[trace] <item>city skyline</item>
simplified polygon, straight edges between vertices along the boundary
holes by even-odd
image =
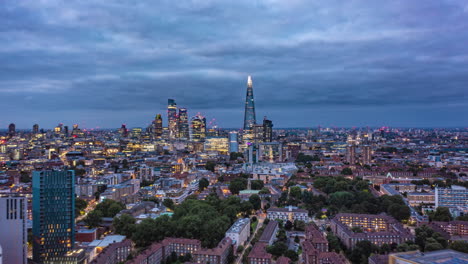
[[[220,127],[242,127],[245,76],[252,75],[255,80],[257,117],[268,116],[279,127],[338,126],[388,126],[443,127],[464,126],[467,122],[462,117],[468,115],[466,85],[468,78],[464,70],[468,65],[468,52],[466,31],[468,11],[465,1],[419,1],[410,3],[394,1],[384,9],[368,1],[339,4],[329,1],[266,1],[223,3],[213,1],[169,3],[159,3],[156,9],[151,2],[109,4],[72,2],[65,5],[57,1],[18,2],[0,6],[1,40],[4,44],[0,50],[2,69],[0,73],[0,87],[3,108],[9,112],[0,118],[1,129],[13,121],[20,128],[28,128],[35,123],[51,128],[58,123],[77,123],[84,127],[115,127],[124,122],[131,127],[144,125],[157,113],[164,113],[166,98],[175,98],[194,113],[200,112],[218,120]]]

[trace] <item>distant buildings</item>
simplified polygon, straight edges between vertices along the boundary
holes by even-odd
[[[27,264],[27,228],[26,224],[27,218],[27,198],[16,194],[0,194],[0,247],[3,248],[3,263]],[[0,250],[0,259],[2,258],[2,254]]]
[[[9,124],[8,129],[8,135],[11,137],[16,135],[16,125],[14,123],[10,123],[12,124]]]
[[[60,256],[65,254],[73,248],[75,240],[75,175],[73,170],[63,171],[55,171],[50,170],[46,171],[33,171],[33,260],[37,262],[42,262],[48,258]]]
[[[266,119],[266,116],[263,121],[263,142],[272,142],[273,138],[273,122],[270,120]]]
[[[225,236],[231,238],[232,242],[233,240],[234,249],[241,245],[242,245],[246,242],[250,235],[250,219],[248,218],[243,218],[239,219],[230,227]]]
[[[161,114],[157,114],[154,120],[152,126],[153,124],[153,133],[154,137],[159,138],[161,138],[163,133],[163,123]]]
[[[330,226],[335,235],[338,236],[343,243],[348,248],[353,248],[357,242],[367,240],[379,246],[383,244],[390,244],[394,243],[399,244],[403,243],[408,240],[413,240],[414,236],[397,221],[392,217],[385,215],[340,213],[335,216],[331,221]]]
[[[179,108],[178,123],[178,138],[187,139],[189,139],[189,129],[188,118],[187,109],[185,108]]]
[[[243,126],[244,131],[251,131],[252,133],[253,127],[256,123],[255,107],[254,102],[253,89],[253,85],[251,76],[248,76],[247,85],[247,91],[245,103],[244,124],[244,128]]]
[[[238,132],[234,131],[230,131],[232,132],[229,132],[229,153],[236,152],[240,151],[239,150],[239,145]]]
[[[196,115],[191,119],[191,123],[190,140],[198,142],[204,142],[206,137],[206,118],[200,115]]]
[[[356,162],[356,147],[353,143],[353,145],[348,145],[346,149],[346,163],[347,161],[350,165],[354,165]]]
[[[178,124],[177,109],[177,105],[174,99],[168,99],[168,106],[167,110],[168,116],[168,122],[169,136],[172,140],[178,137]]]

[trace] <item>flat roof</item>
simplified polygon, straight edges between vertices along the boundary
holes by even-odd
[[[441,250],[423,253],[418,251],[409,252],[392,254],[391,255],[407,260],[412,261],[415,263],[426,264],[450,264],[448,263],[457,264],[468,263],[468,254],[448,249],[444,250]]]

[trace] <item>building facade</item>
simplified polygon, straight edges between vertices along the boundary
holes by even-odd
[[[63,171],[33,171],[33,260],[37,262],[42,262],[48,258],[59,256],[65,254],[72,249],[75,241],[75,174],[73,170]]]
[[[468,191],[465,187],[453,185],[449,188],[445,188],[435,187],[435,207],[446,207],[451,208],[464,207],[468,207]]]
[[[14,263],[23,264],[27,263],[27,201],[26,197],[20,196],[16,194],[0,194],[0,245],[3,249],[3,263]]]
[[[248,218],[241,218],[236,221],[229,229],[226,233],[225,236],[230,238],[233,242],[234,248],[236,248],[241,245],[245,245],[244,244],[248,239],[250,235],[250,219]]]
[[[308,211],[303,209],[299,209],[291,206],[284,208],[269,208],[267,211],[267,218],[274,220],[277,219],[285,221],[289,221],[293,222],[296,220],[304,221],[305,222],[309,222]]]

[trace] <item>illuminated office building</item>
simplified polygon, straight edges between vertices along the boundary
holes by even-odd
[[[208,139],[207,137],[204,143],[204,150],[207,151],[216,151],[220,153],[221,154],[226,154],[228,153],[229,145],[228,138],[224,137],[209,137]]]
[[[153,122],[153,131],[154,135],[156,138],[160,138],[161,137],[163,133],[163,129],[162,118],[161,114],[157,114]]]
[[[191,123],[191,129],[190,140],[195,141],[202,142],[205,140],[206,136],[206,118],[202,116],[198,115],[192,118]]]
[[[178,138],[189,139],[189,127],[188,120],[187,109],[185,108],[179,108],[178,125]]]
[[[266,119],[266,116],[263,121],[263,142],[272,142],[273,136],[273,124],[271,120]]]
[[[177,104],[176,104],[174,99],[168,99],[168,111],[167,109],[168,115],[168,119],[169,137],[172,139],[178,137],[178,125],[177,108]]]
[[[232,131],[230,132],[229,133],[229,152],[238,152],[239,150],[238,133],[237,131]]]
[[[121,136],[122,137],[127,137],[128,135],[128,131],[125,124],[122,124],[121,129],[120,127],[119,132]]]
[[[33,178],[33,261],[40,263],[49,258],[63,255],[72,249],[75,241],[75,174],[73,170],[63,171],[55,171],[50,170],[46,171],[33,171]]]

